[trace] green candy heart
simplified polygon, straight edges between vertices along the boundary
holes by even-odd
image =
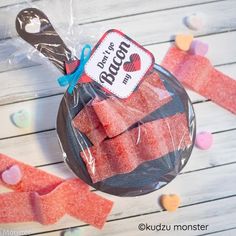
[[[12,113],[11,119],[14,125],[18,127],[19,128],[28,128],[30,125],[30,113],[28,111],[24,110],[19,110],[21,111],[18,111],[13,114]]]

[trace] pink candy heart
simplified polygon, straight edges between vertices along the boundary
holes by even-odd
[[[205,43],[198,40],[194,40],[191,44],[190,49],[190,53],[197,55],[204,56],[205,56],[208,51],[208,44]]]
[[[2,179],[6,184],[10,185],[14,185],[18,184],[21,180],[22,178],[22,174],[20,169],[18,165],[14,165],[7,170],[5,170],[2,174]]]
[[[198,147],[200,149],[205,150],[209,149],[212,145],[213,141],[213,137],[211,133],[207,132],[201,132],[197,134],[196,137],[195,143],[196,147]]]

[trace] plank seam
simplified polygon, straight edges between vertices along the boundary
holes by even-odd
[[[231,29],[233,30],[224,30],[216,32],[209,33],[203,34],[198,34],[194,35],[194,38],[206,37],[209,36],[221,34],[227,33],[231,33],[236,31],[236,29]],[[174,42],[174,39],[170,39],[170,40],[163,41],[150,43],[146,44],[142,44],[143,47],[150,46],[152,46],[166,43],[170,43]]]
[[[0,141],[3,140],[16,138],[20,137],[29,136],[30,135],[42,133],[51,131],[55,131],[57,129],[53,128],[52,129],[42,130],[30,133],[22,134],[8,137],[0,138]]]
[[[197,169],[190,171],[188,171],[184,172],[184,171],[178,174],[180,175],[184,175],[190,173],[199,172],[197,171],[202,171],[206,170],[220,167],[225,166],[231,165],[232,164],[236,164],[236,161],[234,161],[232,162],[225,163],[223,164],[216,165],[212,166],[214,165],[208,167]]]
[[[232,228],[225,229],[212,232],[204,234],[197,235],[200,236],[211,235],[222,232],[229,231],[235,229],[236,229],[236,227],[232,227]]]

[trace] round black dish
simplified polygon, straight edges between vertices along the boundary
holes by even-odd
[[[164,156],[161,158],[143,163],[133,171],[127,174],[123,174],[117,175],[100,182],[93,184],[86,168],[85,164],[80,156],[80,152],[90,143],[86,136],[73,128],[71,121],[84,106],[85,103],[91,100],[93,92],[93,88],[88,84],[76,88],[77,95],[72,96],[66,93],[63,98],[59,110],[57,120],[57,130],[65,161],[77,176],[96,189],[111,194],[119,196],[136,196],[146,194],[158,189],[164,186],[174,179],[186,164],[190,156],[192,151],[196,133],[196,120],[192,104],[185,90],[173,75],[159,65],[155,65],[154,68],[158,73],[166,88],[172,95],[172,101],[171,101],[143,119],[142,121],[145,122],[170,116],[180,112],[185,113],[188,119],[188,123],[192,144],[184,150],[177,150]],[[83,103],[79,103],[80,97],[83,97]]]

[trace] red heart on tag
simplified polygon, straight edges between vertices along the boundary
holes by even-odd
[[[123,68],[124,70],[128,72],[132,72],[140,70],[141,66],[141,62],[140,57],[138,54],[134,53],[135,54],[130,55],[130,61],[124,63]]]

